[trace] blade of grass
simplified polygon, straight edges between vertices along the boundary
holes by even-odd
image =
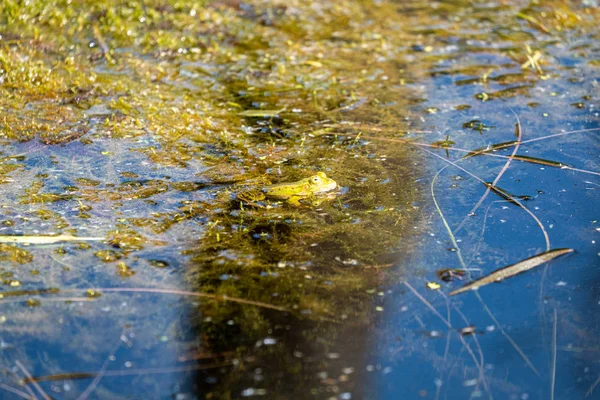
[[[119,337],[119,340],[109,355],[105,360],[101,368],[98,372],[94,379],[86,389],[76,400],[85,400],[92,392],[97,386],[105,373],[109,363],[116,353],[121,346],[124,341],[124,336],[127,329],[123,329]]]
[[[225,361],[206,364],[198,364],[174,367],[154,368],[145,368],[125,370],[117,370],[105,371],[103,375],[105,377],[114,377],[138,375],[144,375],[165,374],[179,372],[184,372],[202,370],[225,367],[233,365],[233,361]],[[76,373],[64,373],[60,374],[35,377],[34,380],[38,382],[47,381],[55,381],[81,379],[89,379],[93,377],[98,376],[98,372],[89,373],[81,372]]]
[[[32,382],[32,384],[37,391],[44,400],[51,400],[50,396],[41,388],[37,382]],[[16,361],[15,363],[17,366],[29,380],[33,379],[31,375],[23,365],[20,361]]]
[[[592,395],[595,389],[600,383],[600,376],[599,376],[596,381],[592,384],[586,393],[585,397],[588,397]]]
[[[491,390],[488,386],[485,377],[484,369],[485,363],[484,355],[476,333],[475,332],[472,336],[474,342],[475,342],[480,358],[480,363],[481,367],[480,372],[480,378],[486,388],[487,392]],[[470,326],[471,324],[464,314],[462,312],[456,305],[453,301],[452,306],[463,320],[465,322],[466,326]],[[449,298],[443,292],[439,291],[437,293],[442,297],[443,297],[446,302],[449,303]],[[489,394],[491,398],[491,393],[489,393]]]
[[[522,139],[522,133],[521,124],[518,115],[512,111],[517,121],[516,125],[517,133],[517,143],[515,144],[512,152],[508,159],[492,183],[492,186],[496,186],[505,172],[506,172],[510,165],[513,158],[516,154],[520,146],[520,143]],[[485,200],[490,191],[490,187],[486,187],[486,189],[484,193],[479,200],[463,220],[459,226],[463,224],[464,221],[469,218],[469,216],[474,214],[475,212]]]
[[[425,299],[412,285],[406,281],[402,282],[417,298],[439,318],[450,330],[454,330],[454,328],[449,321],[444,318],[433,306],[430,302]],[[460,334],[458,334],[459,339],[467,351],[470,355],[480,374],[482,374],[483,369],[483,365],[477,360],[477,358],[468,344]],[[486,381],[484,377],[483,382],[489,397],[493,400],[493,398]]]

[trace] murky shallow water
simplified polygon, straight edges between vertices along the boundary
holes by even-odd
[[[442,2],[227,3],[205,5],[165,2],[88,5],[79,20],[72,19],[76,6],[5,3],[2,13],[2,62],[1,235],[73,234],[107,240],[47,245],[2,244],[2,397],[7,398],[271,398],[275,399],[450,398],[594,398],[598,392],[598,247],[597,196],[598,184],[598,10],[594,3]],[[273,181],[292,182],[323,170],[341,186],[336,199],[313,207],[240,208],[234,194]],[[467,267],[473,279],[549,248],[570,247],[577,251],[518,277],[450,298],[448,293],[465,282],[440,282],[436,270]],[[461,159],[468,151],[514,140],[517,117],[522,137],[518,154],[562,163],[564,167],[506,159],[515,147]],[[494,182],[507,164],[496,186],[512,194],[532,197],[522,203],[536,218],[492,192],[473,210],[487,189],[479,180]],[[474,325],[476,334],[463,336],[458,330]],[[428,281],[442,285],[434,291],[426,287]]]

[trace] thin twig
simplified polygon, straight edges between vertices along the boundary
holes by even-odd
[[[447,362],[448,352],[449,354],[450,338],[450,334],[448,334],[446,338],[446,343],[444,353],[444,361]],[[445,300],[447,312],[447,319],[450,324],[451,324],[451,313],[450,304],[447,297],[445,297]]]
[[[284,307],[273,305],[266,303],[238,298],[225,295],[220,295],[207,293],[186,291],[173,289],[147,288],[91,288],[91,290],[98,292],[125,292],[148,293],[174,294],[179,295],[195,297],[211,298],[211,299],[227,301],[256,306],[284,312],[289,312],[290,310]]]
[[[51,400],[50,396],[47,395],[45,391],[41,388],[37,382],[32,382],[32,384],[36,390],[37,390],[44,400]],[[18,359],[15,363],[21,370],[30,380],[33,379],[31,375],[23,365]]]
[[[464,152],[473,152],[473,150],[468,150],[455,147],[442,147],[439,145],[412,141],[410,138],[386,138],[366,135],[348,132],[326,132],[321,135],[338,135],[351,136],[355,137],[360,135],[361,138],[365,139],[397,143],[403,143],[417,146],[435,148],[442,148],[445,150],[452,150]],[[522,141],[516,141],[501,147],[498,147],[497,149],[513,147],[513,146],[520,145],[562,136],[578,133],[593,132],[600,131],[600,128],[586,128],[588,129],[583,129],[564,132],[543,136]],[[482,153],[484,156],[486,153]]]
[[[506,203],[508,200],[497,200],[489,204],[483,217],[483,221],[479,236],[479,239],[473,248],[473,254],[466,265],[472,265],[475,258],[478,253],[479,255],[479,249],[481,244],[484,240],[484,237],[487,226],[488,215],[492,207],[497,203]]]
[[[55,298],[47,297],[42,299],[45,302],[91,302],[96,300],[94,298],[84,297],[65,297]],[[26,301],[21,298],[10,298],[8,299],[4,299],[0,300],[0,304],[22,303]]]

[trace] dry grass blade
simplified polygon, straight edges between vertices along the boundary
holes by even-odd
[[[550,261],[557,257],[574,251],[573,249],[567,248],[561,248],[548,251],[523,260],[515,264],[504,267],[495,271],[484,277],[474,281],[450,293],[451,296],[471,290],[475,290],[488,284],[501,281],[516,275],[527,271],[533,268]]]
[[[453,329],[453,328],[449,321],[444,318],[430,303],[411,285],[408,282],[404,281],[403,283],[416,297],[434,313],[449,329]]]
[[[537,216],[530,210],[519,201],[515,198],[508,196],[513,204],[517,205],[530,215],[534,220],[539,227],[544,237],[546,245],[546,250],[550,250],[550,242],[548,234],[544,226]],[[453,166],[461,170],[474,178],[488,187],[488,183],[476,175],[467,170],[456,163],[446,159],[443,157],[435,153],[421,147],[421,150],[434,156],[440,159],[448,164]],[[465,222],[468,217],[465,217],[461,223],[456,229],[456,231],[460,230],[460,229]],[[452,232],[448,224],[444,218],[444,223],[448,232]],[[461,259],[461,263],[464,264],[464,262],[460,253],[457,253]],[[442,215],[439,206],[436,206],[437,211]],[[432,194],[434,197],[435,202],[435,198],[432,187]],[[489,186],[487,191],[490,191]]]
[[[112,62],[112,58],[110,54],[110,49],[103,36],[98,26],[97,25],[93,25],[92,30],[93,28],[93,33],[94,37],[97,41],[102,51],[103,56],[105,57],[108,62]]]
[[[548,34],[551,33],[550,30],[541,23],[534,17],[525,14],[521,12],[519,12],[516,16],[527,21],[537,28],[543,32]]]
[[[103,374],[104,377],[115,377],[139,375],[168,374],[178,372],[185,372],[218,368],[234,365],[232,361],[223,361],[221,362],[207,363],[173,367],[155,368],[145,368],[125,370],[117,370],[105,371]],[[83,379],[89,379],[98,376],[99,372],[77,372],[75,373],[66,373],[34,377],[34,381],[38,382],[47,381],[57,381]]]
[[[592,395],[595,389],[600,383],[600,376],[599,376],[596,381],[592,384],[586,393],[586,398]]]
[[[483,351],[476,334],[472,336],[476,345],[480,358],[480,362],[479,377],[483,383],[486,389],[491,399],[491,391],[487,383],[484,370],[485,362]],[[462,311],[453,303],[452,305],[455,310],[463,320],[467,326],[471,325],[469,321]],[[448,297],[442,292],[438,290],[438,294],[443,297],[447,304],[449,304]]]
[[[32,382],[32,384],[44,400],[51,400],[50,396],[41,388],[37,382]],[[20,361],[15,361],[17,366],[29,380],[33,380],[32,376],[31,375],[23,365]]]
[[[91,290],[97,292],[126,292],[149,293],[172,294],[187,296],[209,298],[217,300],[229,301],[271,309],[285,312],[289,312],[288,308],[273,305],[266,303],[227,296],[228,295],[220,295],[207,293],[186,291],[171,289],[149,288],[92,288]]]
[[[52,244],[62,242],[85,241],[102,241],[106,239],[102,237],[79,237],[68,235],[59,235],[55,236],[45,235],[28,235],[24,236],[4,235],[0,235],[0,243],[12,243],[35,244]]]
[[[514,146],[519,143],[522,144],[526,144],[530,142],[556,136],[557,135],[551,135],[546,137],[520,142],[515,141],[493,145],[488,148],[476,150],[471,150],[455,147],[446,147],[444,150],[466,153],[458,162],[472,157],[482,155],[482,156],[506,159],[511,158],[511,156],[490,153],[493,151]],[[600,176],[600,172],[591,171],[570,166],[561,162],[526,156],[516,155],[511,159],[516,161],[541,165],[558,168],[591,175]],[[405,142],[420,147],[439,148],[439,146],[415,142]]]
[[[517,115],[513,112],[517,120],[516,124],[517,142],[515,145],[511,154],[502,168],[494,180],[491,185],[495,187],[503,175],[509,167],[512,160],[518,151],[522,140],[522,132],[520,120]],[[491,190],[488,186],[486,190],[479,200],[471,210],[465,219],[470,215],[474,214],[475,212],[480,206],[487,197],[487,196]],[[463,219],[462,225],[465,220]]]
[[[514,160],[531,163],[547,166],[559,168],[564,168],[569,166],[565,164],[560,162],[545,159],[527,156],[517,155],[516,155],[512,157]]]
[[[536,138],[529,139],[521,142],[521,144],[525,144],[547,139],[557,137],[568,135],[576,133],[596,132],[600,131],[600,128],[591,128],[587,129],[583,129],[564,132],[549,135]]]
[[[207,298],[223,301],[227,301],[250,305],[285,312],[291,311],[287,308],[257,301],[249,300],[223,295],[199,292],[195,292],[172,289],[150,288],[90,288],[87,292],[110,292],[133,293],[147,293],[170,294],[185,296]],[[55,294],[62,293],[79,293],[83,289],[61,289],[52,288],[50,289],[26,290],[8,292],[4,292],[0,298],[17,296],[30,295]],[[82,298],[67,298],[66,300],[82,301]],[[6,302],[11,302],[0,300],[0,304]],[[90,300],[95,298],[87,298]]]
[[[105,373],[109,363],[116,353],[124,340],[124,336],[126,331],[127,330],[123,329],[119,337],[119,341],[114,347],[112,351],[106,359],[98,373],[96,375],[94,379],[86,389],[76,400],[85,400],[97,386],[100,381]]]
[[[439,318],[449,329],[454,329],[450,322],[443,317],[433,306],[430,302],[425,299],[415,288],[406,281],[402,282],[417,298]],[[468,344],[460,334],[458,334],[459,339],[471,357],[475,365],[480,373],[480,376],[490,399],[493,400],[493,397],[483,374],[483,364],[478,361],[477,358]],[[478,341],[476,343],[479,349],[481,356],[482,361],[483,359],[483,355]]]

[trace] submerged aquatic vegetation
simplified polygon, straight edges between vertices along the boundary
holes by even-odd
[[[2,243],[0,243],[0,260],[6,260],[14,262],[14,263],[23,264],[31,262],[33,259],[33,255],[28,251],[19,247]]]

